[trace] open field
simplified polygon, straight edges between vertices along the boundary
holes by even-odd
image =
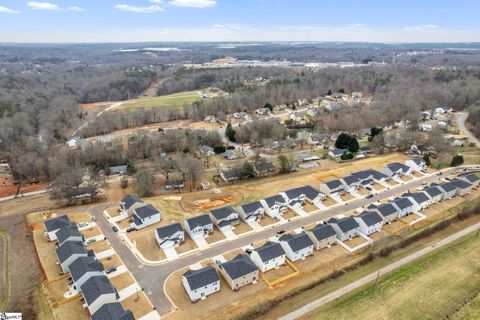
[[[119,110],[125,109],[130,110],[134,108],[140,107],[149,109],[152,108],[167,107],[165,108],[190,106],[194,102],[200,100],[199,96],[198,91],[188,91],[168,95],[153,97],[145,97],[126,101],[116,110],[121,109]]]

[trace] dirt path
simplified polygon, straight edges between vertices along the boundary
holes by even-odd
[[[455,241],[462,237],[467,235],[472,232],[477,231],[480,227],[480,223],[477,223],[441,240],[436,243],[405,257],[389,265],[371,273],[362,278],[353,282],[348,285],[330,293],[278,319],[281,320],[291,320],[296,319],[308,313],[313,311],[319,307],[340,297],[375,280],[377,276],[386,274],[430,253],[438,248],[442,247]]]
[[[157,94],[159,87],[169,78],[164,78],[153,82],[140,96],[143,97],[152,97],[157,96]]]
[[[472,142],[475,143],[478,148],[480,148],[480,141],[473,133],[469,131],[465,124],[466,120],[468,117],[468,112],[464,112],[456,115],[456,118],[458,123],[459,129],[463,134],[466,137]]]

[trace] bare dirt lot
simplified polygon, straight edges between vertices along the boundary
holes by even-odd
[[[153,311],[153,307],[146,296],[143,292],[139,292],[136,294],[134,294],[125,299],[121,301],[121,305],[126,309],[131,310],[133,314],[135,319],[138,319],[147,314]]]
[[[106,269],[112,266],[117,267],[117,268],[123,264],[119,258],[116,254],[115,254],[111,256],[100,260],[100,262],[104,267]]]
[[[208,244],[211,244],[226,239],[225,235],[220,231],[218,229],[214,229],[214,231],[206,238],[205,239]]]
[[[101,235],[102,233],[99,228],[95,226],[96,227],[91,227],[87,229],[82,230],[81,233],[84,235],[85,239],[92,238],[90,237],[95,237]]]
[[[110,278],[109,279],[112,285],[119,291],[120,291],[135,283],[135,279],[131,276],[129,272],[124,272],[114,277]]]
[[[253,230],[252,227],[245,222],[241,220],[239,224],[235,226],[234,230],[233,230],[236,235],[240,235],[242,234]]]

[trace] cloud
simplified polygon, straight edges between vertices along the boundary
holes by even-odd
[[[119,4],[115,5],[115,8],[122,11],[138,13],[153,13],[163,11],[163,10],[164,9],[157,5],[145,6],[137,6],[125,4]]]
[[[439,29],[439,26],[431,24],[428,24],[424,25],[412,26],[404,27],[403,30],[408,31],[422,31],[435,30]]]
[[[40,10],[45,10],[56,11],[61,10],[59,6],[58,5],[53,3],[45,2],[28,1],[27,5],[31,8],[33,9]]]
[[[168,3],[174,6],[183,7],[203,8],[215,6],[217,1],[215,0],[173,0]]]
[[[163,0],[149,0],[149,2],[157,4],[162,4],[163,2]]]
[[[69,12],[70,11],[81,12],[85,11],[85,9],[77,6],[72,6],[68,7]]]
[[[20,12],[6,7],[0,6],[0,13],[15,14],[19,13]]]

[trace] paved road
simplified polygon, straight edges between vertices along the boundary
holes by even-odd
[[[281,320],[293,320],[298,318],[305,314],[313,311],[317,308],[346,294],[375,280],[378,274],[384,275],[413,261],[432,252],[433,251],[454,241],[475,231],[478,231],[480,227],[480,223],[478,223],[449,236],[441,240],[436,243],[409,255],[391,264],[371,273],[364,277],[351,283],[348,285],[330,293],[278,319]]]
[[[461,112],[463,113],[458,113],[456,116],[459,128],[459,129],[463,134],[465,136],[472,142],[475,143],[478,148],[480,148],[480,140],[471,132],[466,128],[465,123],[465,122],[468,117],[468,112]]]
[[[153,304],[158,310],[161,315],[168,313],[173,307],[165,294],[163,286],[168,276],[175,271],[189,266],[196,263],[228,252],[270,237],[276,236],[278,230],[282,229],[288,231],[323,220],[354,209],[360,207],[366,206],[377,201],[394,196],[415,188],[425,183],[431,183],[447,175],[455,172],[455,168],[450,168],[443,171],[443,176],[432,175],[423,177],[417,180],[411,181],[379,193],[373,197],[368,199],[360,199],[349,202],[345,205],[335,207],[323,210],[319,210],[309,214],[308,216],[298,218],[286,223],[273,226],[273,227],[258,232],[245,235],[233,240],[212,246],[204,250],[187,255],[166,263],[160,263],[157,265],[143,264],[126,246],[117,234],[113,232],[109,223],[102,213],[105,206],[94,208],[93,213],[97,218],[97,223],[102,231],[115,249],[141,286],[146,292]]]

